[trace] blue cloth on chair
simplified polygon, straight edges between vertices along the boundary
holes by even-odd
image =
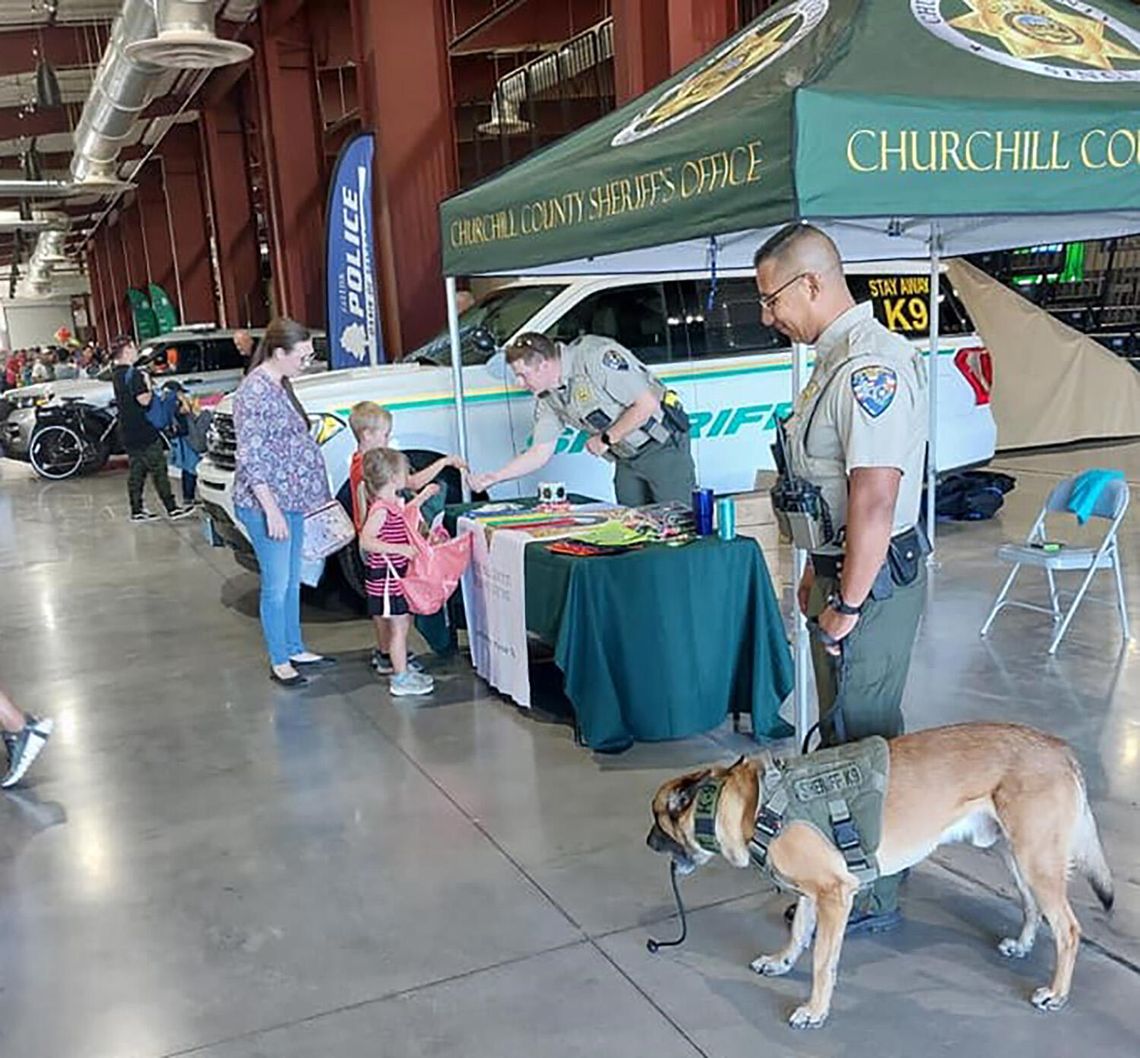
[[[1076,478],[1067,503],[1068,510],[1076,515],[1078,522],[1083,525],[1092,514],[1102,490],[1108,482],[1125,478],[1121,470],[1091,469],[1082,473]]]

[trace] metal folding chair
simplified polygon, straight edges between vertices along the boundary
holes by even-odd
[[[1112,570],[1115,575],[1118,612],[1125,641],[1131,637],[1116,535],[1131,498],[1126,480],[1108,481],[1103,487],[1091,516],[1110,522],[1099,547],[1062,547],[1055,551],[1047,551],[1042,546],[1048,539],[1045,532],[1047,515],[1064,514],[1074,517],[1067,507],[1076,478],[1069,478],[1053,488],[1023,544],[1005,544],[997,550],[997,558],[1013,566],[979,633],[985,637],[999,611],[1008,605],[1051,615],[1056,628],[1047,653],[1055,654],[1097,570]],[[1044,569],[1047,578],[1050,596],[1050,608],[1007,597],[1015,579],[1023,565]],[[1055,573],[1084,570],[1084,576],[1067,609],[1062,611]],[[1089,601],[1113,606],[1111,601],[1090,596]]]

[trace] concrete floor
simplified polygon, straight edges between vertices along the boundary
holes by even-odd
[[[1045,656],[1047,621],[1014,610],[983,643],[976,634],[999,580],[992,549],[1002,536],[1022,534],[1056,477],[1086,465],[1124,466],[1140,490],[1140,445],[1000,461],[1019,478],[998,521],[945,527],[905,705],[911,727],[977,718],[1029,721],[1070,739],[1083,762],[1117,888],[1117,912],[1105,917],[1082,880],[1072,890],[1085,935],[1069,1008],[1047,1017],[1031,1009],[1026,996],[1051,973],[1052,943],[1045,934],[1028,960],[1010,964],[994,948],[1019,917],[997,857],[971,850],[941,852],[910,878],[903,932],[846,945],[831,1023],[819,1033],[793,1034],[783,1018],[808,992],[808,961],[785,979],[761,980],[746,970],[749,959],[781,942],[784,900],[747,872],[711,866],[684,883],[692,920],[686,947],[650,957],[644,938],[675,930],[664,862],[644,848],[649,796],[662,779],[696,763],[727,758],[749,743],[728,730],[603,758],[575,746],[568,727],[522,715],[493,698],[462,662],[443,668],[432,700],[392,702],[367,669],[368,626],[343,614],[306,611],[310,647],[341,654],[343,665],[299,694],[269,684],[256,619],[256,579],[206,544],[194,523],[129,525],[123,472],[49,486],[16,463],[0,463],[0,680],[26,708],[55,715],[58,731],[21,792],[0,795],[0,1054],[5,1058],[285,1058],[391,1056],[716,1056],[953,1053],[1032,1055],[1135,1053],[1140,1032],[1140,650],[1135,639],[1123,649],[1112,611],[1086,608],[1055,660]],[[1140,630],[1140,509],[1123,535],[1133,622]],[[768,548],[772,569],[786,572],[789,558]]]

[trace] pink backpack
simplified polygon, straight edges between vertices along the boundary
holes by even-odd
[[[419,532],[422,515],[418,508],[405,507],[402,512],[406,522],[411,546],[417,550],[401,580],[409,610],[414,614],[429,615],[439,612],[455,590],[470,561],[471,555],[471,541],[469,533],[454,539],[440,526],[434,527],[427,539]]]

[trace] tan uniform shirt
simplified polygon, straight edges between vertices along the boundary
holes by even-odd
[[[894,467],[903,472],[894,514],[893,535],[915,526],[919,516],[928,430],[928,395],[926,367],[918,350],[909,341],[893,333],[874,319],[870,302],[855,306],[830,323],[816,343],[816,363],[810,380],[797,400],[788,430],[791,470],[820,487],[829,506],[835,532],[846,524],[848,474],[857,467]]]
[[[651,391],[660,399],[665,388],[631,352],[612,339],[587,335],[568,345],[560,345],[562,386],[541,395],[536,401],[533,437],[535,443],[555,443],[566,425],[599,436],[644,392]],[[658,415],[613,446],[606,458],[630,458],[650,440],[668,441],[671,434]]]

